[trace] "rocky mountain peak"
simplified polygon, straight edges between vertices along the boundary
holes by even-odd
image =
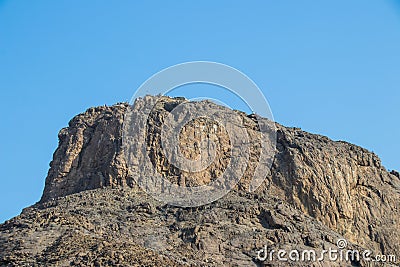
[[[183,208],[166,205],[151,198],[137,186],[135,173],[128,165],[124,152],[123,140],[124,122],[127,111],[140,113],[144,104],[149,101],[158,101],[147,120],[148,128],[146,140],[147,154],[137,152],[137,166],[141,164],[143,157],[149,157],[157,172],[174,184],[189,187],[200,186],[212,182],[228,165],[231,146],[226,130],[215,122],[200,118],[185,125],[180,132],[179,146],[187,159],[196,159],[200,154],[199,142],[207,137],[215,142],[216,160],[201,172],[193,173],[175,168],[161,152],[160,126],[175,107],[188,100],[182,98],[156,97],[148,96],[137,100],[133,106],[123,103],[114,105],[91,108],[73,118],[59,133],[59,145],[53,156],[41,201],[0,227],[0,263],[14,265],[25,261],[32,263],[84,264],[115,265],[107,262],[113,260],[115,264],[154,266],[146,260],[162,261],[168,265],[240,265],[259,264],[254,258],[254,251],[266,244],[281,246],[311,247],[319,249],[338,238],[345,238],[352,246],[371,250],[375,253],[395,253],[400,251],[400,179],[397,171],[388,172],[382,165],[378,156],[356,145],[305,132],[298,128],[289,128],[275,123],[275,152],[270,171],[265,173],[265,181],[255,192],[249,192],[249,184],[259,159],[260,140],[257,135],[257,117],[236,111],[246,131],[251,133],[249,159],[242,178],[231,193],[210,204],[196,208]],[[204,106],[216,104],[198,101],[194,106],[200,109]],[[68,246],[74,242],[81,245],[81,249]],[[41,240],[36,242],[30,235],[36,235]],[[157,229],[150,227],[150,223],[157,225]]]

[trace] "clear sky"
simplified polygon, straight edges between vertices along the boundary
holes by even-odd
[[[39,200],[53,152],[57,146],[57,133],[75,115],[93,106],[129,101],[136,88],[150,76],[164,68],[182,62],[198,60],[216,61],[230,65],[242,71],[255,81],[267,97],[276,121],[284,125],[300,127],[304,130],[325,135],[335,140],[345,140],[367,148],[380,156],[386,168],[399,170],[400,132],[400,2],[392,0],[276,1],[140,1],[79,1],[0,1],[0,95],[1,99],[0,150],[0,222],[19,214],[21,209]]]

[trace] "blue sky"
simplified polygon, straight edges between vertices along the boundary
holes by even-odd
[[[346,1],[158,1],[94,1],[0,1],[0,81],[1,111],[0,169],[1,173],[0,202],[0,222],[19,214],[21,209],[36,202],[41,195],[52,154],[57,146],[57,133],[75,115],[93,106],[129,101],[136,88],[150,76],[166,67],[187,61],[204,60],[220,62],[238,69],[254,80],[267,97],[276,121],[284,125],[300,127],[304,130],[325,135],[335,140],[345,140],[367,148],[380,156],[386,168],[399,170],[400,130],[399,112],[400,80],[400,2],[395,0]]]

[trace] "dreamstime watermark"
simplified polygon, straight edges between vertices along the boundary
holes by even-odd
[[[125,157],[129,170],[138,185],[146,192],[159,200],[175,206],[190,207],[198,206],[210,203],[220,198],[229,192],[246,173],[250,177],[249,191],[253,192],[260,186],[271,168],[276,149],[276,129],[271,110],[265,97],[261,91],[251,79],[236,69],[220,63],[199,61],[180,64],[164,69],[147,80],[139,87],[132,98],[131,105],[125,113],[123,127],[123,144]],[[149,143],[155,142],[149,134],[150,128],[159,130],[161,147],[158,151],[153,151],[153,155],[160,155],[175,169],[178,176],[184,172],[189,175],[205,171],[212,163],[221,160],[217,157],[215,139],[201,140],[198,145],[199,149],[199,157],[193,159],[185,156],[180,146],[179,139],[182,129],[197,119],[206,119],[215,123],[216,127],[221,127],[229,137],[229,153],[227,166],[208,184],[196,186],[183,186],[172,182],[158,169],[155,160],[149,153]],[[251,128],[244,125],[243,115],[231,109],[206,102],[180,101],[166,107],[168,114],[158,117],[158,108],[166,102],[164,96],[176,88],[195,83],[200,83],[214,85],[223,90],[228,90],[242,100],[253,112],[252,118],[258,126]],[[252,143],[257,135],[258,161],[252,173],[248,174],[248,167]]]
[[[299,250],[295,249],[291,250],[279,249],[269,249],[266,244],[262,249],[256,251],[257,255],[256,260],[263,262],[271,261],[275,260],[285,262],[318,262],[325,261],[338,262],[336,261],[345,262],[358,262],[362,261],[369,262],[396,262],[396,256],[392,254],[390,255],[372,255],[372,251],[368,250],[360,251],[356,249],[349,249],[348,246],[347,240],[343,239],[338,239],[335,248],[329,247],[328,249],[318,250],[311,249],[307,250]]]

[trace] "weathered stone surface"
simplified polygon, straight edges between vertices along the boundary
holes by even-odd
[[[243,178],[232,193],[213,203],[199,208],[180,208],[167,206],[146,196],[136,185],[133,178],[138,175],[127,167],[122,146],[123,116],[130,107],[126,104],[118,104],[113,106],[92,108],[72,119],[68,127],[61,130],[59,136],[59,146],[54,154],[41,201],[35,205],[24,210],[22,214],[0,226],[0,265],[85,265],[156,266],[162,264],[169,266],[214,266],[227,265],[240,266],[263,265],[255,260],[255,251],[267,245],[272,248],[305,249],[314,248],[318,250],[334,245],[338,238],[347,238],[350,247],[369,249],[378,254],[396,254],[400,249],[400,179],[397,171],[387,172],[376,155],[362,148],[345,142],[335,142],[326,137],[308,133],[296,128],[287,128],[277,124],[277,150],[271,171],[265,173],[266,179],[262,186],[252,194],[248,192],[249,183],[258,161],[260,145],[256,131],[256,120],[254,116],[238,112],[250,136],[250,160]],[[195,186],[209,183],[223,172],[228,163],[229,139],[224,129],[211,121],[199,120],[187,125],[180,134],[180,146],[186,157],[193,159],[199,155],[198,141],[207,136],[215,140],[218,160],[201,173],[191,174],[180,170],[171,165],[160,152],[160,125],[171,110],[178,104],[187,101],[181,98],[162,98],[148,121],[150,126],[147,138],[148,155],[137,154],[138,167],[143,157],[149,157],[157,170],[172,182],[184,186]],[[155,97],[148,97],[138,101],[132,111],[140,113],[144,101],[155,101]],[[313,266],[344,266],[342,264],[324,262]],[[268,263],[274,266],[287,265],[274,261]],[[304,263],[291,262],[291,266],[304,266]]]
[[[41,201],[45,201],[55,197],[63,196],[89,189],[93,189],[105,186],[110,186],[123,185],[126,181],[127,171],[121,148],[122,129],[123,117],[128,104],[119,104],[109,107],[105,106],[88,109],[86,112],[75,117],[69,122],[69,126],[60,130],[59,135],[59,145],[53,156]]]
[[[278,151],[274,164],[271,182],[272,186],[266,189],[263,194],[267,193],[279,195],[286,201],[340,233],[353,242],[382,252],[399,251],[400,247],[400,235],[399,231],[400,219],[400,185],[398,177],[389,173],[383,168],[379,159],[376,155],[364,149],[345,142],[333,142],[326,137],[310,134],[297,129],[292,129],[280,127],[278,134]]]
[[[172,207],[156,201],[137,188],[129,189],[117,189],[106,188],[86,191],[38,204],[26,209],[23,213],[0,226],[0,265],[13,265],[97,266],[191,266],[263,266],[257,259],[257,251],[266,245],[271,249],[314,249],[318,251],[330,247],[336,248],[336,240],[343,237],[327,227],[278,199],[268,197],[263,200],[255,199],[255,195],[241,196],[234,192],[211,204],[196,208],[182,208]],[[316,266],[343,266],[343,263],[326,262],[317,262]],[[304,262],[300,263],[293,262],[284,266],[304,266]],[[348,248],[363,249],[353,243]],[[280,265],[276,258],[268,264]]]

